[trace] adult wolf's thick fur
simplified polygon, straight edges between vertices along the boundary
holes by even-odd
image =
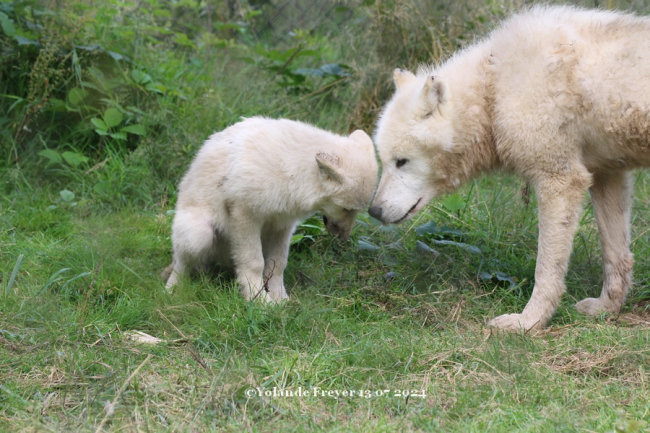
[[[180,184],[176,212],[172,228],[173,262],[163,273],[169,289],[177,283],[179,276],[194,268],[203,268],[216,263],[234,268],[244,296],[248,299],[256,298],[267,301],[277,301],[288,297],[282,280],[291,238],[297,222],[318,211],[322,212],[327,231],[343,240],[349,237],[358,211],[368,206],[377,185],[377,164],[371,139],[364,131],[356,131],[346,138],[299,122],[255,117],[245,120],[210,137],[200,150]]]
[[[456,54],[444,64],[436,67],[423,67],[415,74],[397,69],[394,74],[396,93],[385,108],[378,123],[376,143],[383,166],[383,175],[370,213],[387,224],[408,220],[434,197],[455,190],[459,185],[485,171],[504,169],[520,174],[535,186],[539,205],[539,244],[534,288],[531,299],[521,314],[503,315],[492,320],[489,325],[509,329],[544,327],[552,316],[565,289],[564,280],[585,191],[590,192],[601,240],[604,269],[604,284],[600,297],[584,299],[575,306],[584,313],[619,312],[631,282],[633,258],[629,249],[631,188],[628,175],[629,170],[650,164],[650,19],[627,14],[561,7],[536,7],[508,19],[487,38]]]

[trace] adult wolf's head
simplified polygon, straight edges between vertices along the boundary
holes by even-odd
[[[452,103],[450,90],[447,84],[433,75],[423,74],[417,76],[407,71],[396,69],[394,73],[396,92],[385,108],[378,122],[375,140],[380,159],[383,166],[382,176],[369,214],[385,223],[397,223],[408,220],[436,196],[454,189],[461,183],[454,175],[454,132],[452,122]]]
[[[356,130],[344,142],[344,147],[338,149],[338,154],[334,154],[322,152],[315,155],[319,170],[320,179],[326,193],[319,204],[325,225],[329,233],[344,241],[349,238],[358,212],[366,208],[370,203],[377,185],[378,166],[372,141],[364,131]]]

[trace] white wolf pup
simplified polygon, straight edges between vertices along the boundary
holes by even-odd
[[[527,178],[536,189],[539,206],[539,242],[533,294],[522,313],[499,316],[488,324],[505,329],[528,329],[546,326],[566,289],[564,281],[585,193],[589,189],[600,236],[604,266],[604,283],[600,297],[584,299],[575,306],[586,314],[620,311],[631,283],[633,259],[629,249],[631,188],[628,171],[650,164],[650,19],[627,14],[562,7],[536,7],[506,20],[486,39],[463,50],[438,67],[421,67],[416,75],[397,69],[394,74],[396,92],[385,108],[377,126],[376,143],[384,171],[369,214],[389,224],[408,220],[434,197],[453,190],[482,172],[503,168]]]
[[[277,301],[288,298],[283,281],[283,274],[287,261],[291,236],[298,222],[320,210],[327,230],[342,240],[348,240],[358,211],[368,207],[376,187],[378,168],[372,141],[364,131],[357,130],[348,137],[340,136],[300,122],[256,117],[247,119],[211,136],[202,146],[180,184],[176,210],[172,228],[173,262],[162,275],[169,274],[166,287],[169,291],[177,283],[180,276],[193,269],[204,268],[214,263],[234,267],[244,298]]]

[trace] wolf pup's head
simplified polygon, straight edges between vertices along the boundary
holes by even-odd
[[[321,152],[316,155],[316,159],[319,169],[319,177],[325,191],[325,196],[320,202],[320,210],[323,216],[323,220],[329,233],[343,241],[349,238],[358,212],[367,208],[370,203],[377,185],[378,167],[372,140],[364,131],[357,130],[348,137],[344,147],[336,154]]]
[[[417,76],[407,71],[396,69],[394,73],[396,92],[385,108],[378,122],[375,139],[379,156],[383,166],[381,179],[372,205],[369,211],[370,215],[386,224],[403,222],[411,218],[436,196],[456,188],[461,182],[453,175],[454,167],[453,147],[454,133],[451,116],[452,110],[451,93],[446,83],[432,75]]]

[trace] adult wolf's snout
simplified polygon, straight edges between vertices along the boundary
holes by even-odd
[[[377,206],[371,206],[368,211],[369,214],[374,218],[381,221],[383,210],[381,207]]]

